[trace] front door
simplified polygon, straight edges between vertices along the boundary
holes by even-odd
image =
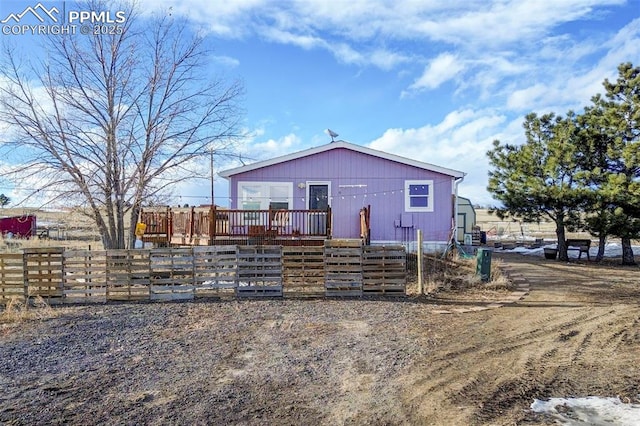
[[[327,210],[329,203],[329,184],[309,184],[309,196],[308,205],[310,210]]]
[[[328,182],[310,182],[308,185],[308,206],[309,210],[321,210],[325,211],[329,208],[330,192],[330,187]],[[323,236],[327,235],[327,213],[324,212],[320,213],[310,213],[309,218],[308,231],[310,235]]]

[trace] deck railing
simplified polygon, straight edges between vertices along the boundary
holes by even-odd
[[[144,240],[172,244],[208,244],[223,243],[225,239],[232,243],[238,243],[238,240],[253,240],[247,242],[271,242],[284,239],[298,240],[311,239],[323,240],[331,237],[331,209],[323,210],[252,210],[222,209],[214,207],[206,210],[197,210],[193,207],[187,211],[174,211],[170,209],[163,211],[141,211],[140,221],[146,225]]]

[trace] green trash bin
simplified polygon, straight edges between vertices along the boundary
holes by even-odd
[[[486,282],[490,281],[491,273],[491,266],[492,250],[488,249],[480,248],[477,252],[477,260],[476,275],[480,275],[481,281]]]

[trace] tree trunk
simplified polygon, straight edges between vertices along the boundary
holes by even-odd
[[[637,265],[634,258],[634,254],[631,245],[631,239],[627,237],[622,237],[622,265]]]
[[[558,214],[556,221],[556,234],[558,242],[557,244],[558,252],[558,261],[568,261],[568,256],[566,242],[565,232],[564,217],[562,214]]]
[[[140,209],[140,205],[137,201],[131,209],[130,214],[130,222],[131,224],[128,236],[129,247],[134,247],[136,238],[135,231],[139,218]]]
[[[607,236],[603,233],[599,235],[599,239],[598,250],[595,260],[596,262],[600,262],[603,260],[604,256],[606,240]]]

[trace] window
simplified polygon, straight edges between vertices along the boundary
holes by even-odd
[[[433,180],[410,180],[405,182],[405,211],[410,212],[430,212],[434,211],[433,200]]]
[[[291,209],[293,200],[293,182],[238,182],[238,205],[240,209],[249,210],[266,210],[270,208],[285,209]]]

